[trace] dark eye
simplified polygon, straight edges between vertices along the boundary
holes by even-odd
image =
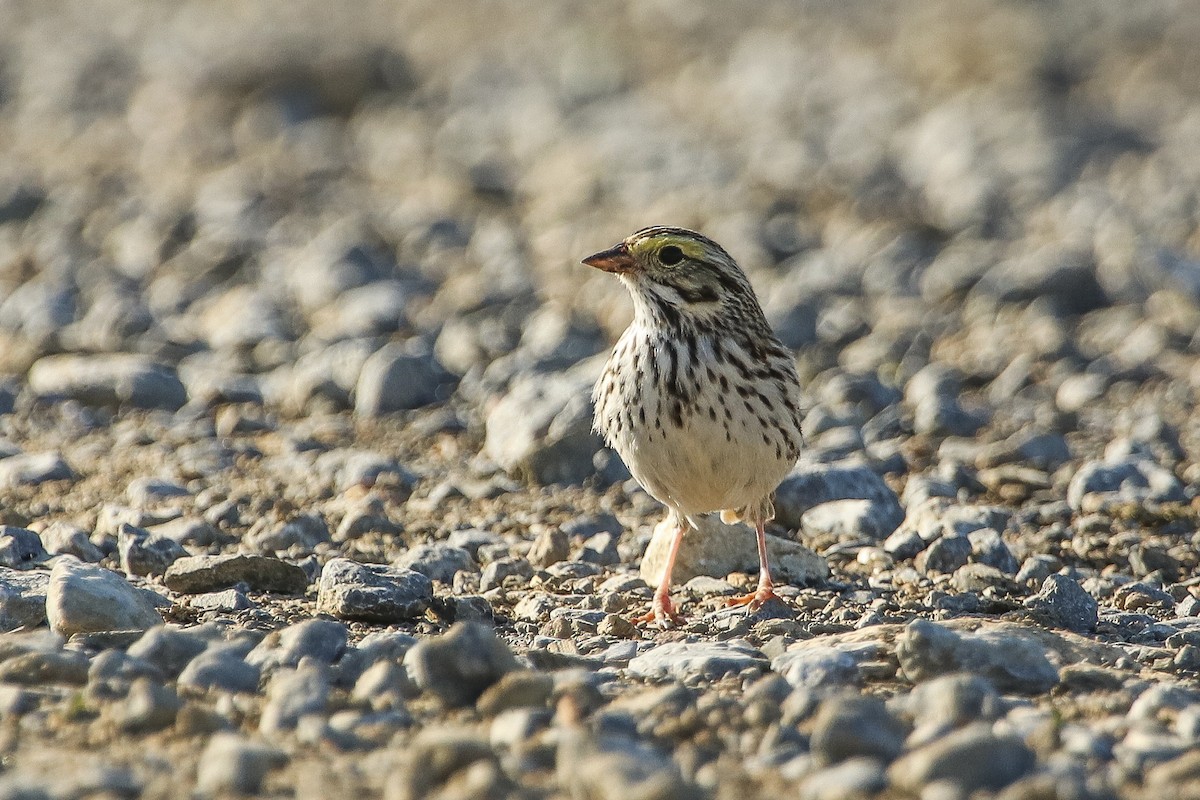
[[[679,247],[672,245],[668,245],[660,249],[658,256],[661,263],[668,266],[672,266],[681,262],[683,258],[683,252]]]

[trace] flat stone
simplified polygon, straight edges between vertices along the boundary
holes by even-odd
[[[801,642],[771,660],[771,669],[780,675],[792,686],[803,689],[823,689],[854,686],[861,682],[857,660],[848,652],[831,646],[816,644],[811,645]]]
[[[121,630],[144,630],[162,623],[162,619],[150,594],[133,586],[115,572],[80,562],[72,556],[59,556],[51,570],[47,593],[46,613],[51,629],[63,636],[79,633]]]
[[[713,680],[727,674],[737,674],[748,669],[767,669],[768,661],[760,651],[744,642],[726,641],[722,642],[672,642],[656,646],[634,657],[628,667],[630,673],[641,677],[656,678],[673,677],[680,680],[700,679]]]
[[[902,671],[909,680],[917,682],[951,672],[967,672],[987,678],[1001,691],[1035,694],[1047,691],[1059,682],[1058,672],[1046,657],[1046,649],[1035,637],[1023,635],[1019,626],[998,627],[974,633],[959,633],[940,624],[924,620],[915,620],[906,626],[903,634],[897,641],[897,653]]]
[[[878,538],[884,538],[904,520],[904,511],[895,492],[883,481],[882,477],[865,465],[845,462],[819,465],[799,465],[782,481],[775,494],[776,521],[783,526],[794,529],[801,526],[803,514],[825,503],[849,500],[866,500],[876,507],[871,511],[877,520],[871,524]]]
[[[170,590],[185,594],[197,594],[219,590],[244,584],[253,591],[274,592],[286,594],[299,594],[308,586],[308,577],[299,566],[271,557],[257,555],[229,554],[215,555],[187,556],[174,561],[164,575],[164,582]]]
[[[341,558],[335,558],[326,563],[321,573],[317,605],[318,611],[330,614],[341,619],[388,623],[418,617],[425,612],[433,598],[433,588],[430,579],[416,571],[376,565],[362,564]]]
[[[186,390],[173,369],[142,356],[122,354],[99,354],[95,355],[52,355],[41,358],[31,366],[27,378],[29,388],[40,397],[66,397],[87,405],[117,407],[176,410],[187,401]]]
[[[988,723],[977,723],[958,730],[904,755],[890,767],[889,775],[894,784],[914,792],[936,781],[946,781],[956,785],[965,795],[980,790],[999,790],[1030,772],[1036,761],[1034,752],[1017,736],[995,734]]]
[[[699,529],[688,531],[684,536],[677,554],[672,577],[674,583],[684,583],[699,575],[722,578],[733,572],[757,572],[759,564],[755,531],[746,524],[725,525],[716,514],[697,518]],[[828,577],[829,569],[824,559],[802,544],[767,534],[768,557],[774,582],[804,585],[819,583]],[[650,585],[658,585],[675,530],[671,520],[667,519],[657,524],[642,561],[639,574]]]
[[[1097,601],[1074,580],[1060,574],[1053,574],[1046,577],[1038,594],[1024,602],[1028,608],[1054,626],[1082,633],[1086,633],[1095,630],[1099,617]]]
[[[394,566],[419,572],[432,580],[448,583],[453,581],[455,573],[460,571],[477,572],[478,567],[474,559],[466,549],[438,542],[439,543],[419,544],[408,549],[394,561]]]

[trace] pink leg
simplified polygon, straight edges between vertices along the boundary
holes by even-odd
[[[660,583],[655,592],[651,612],[633,619],[634,623],[643,622],[654,622],[663,627],[682,623],[683,619],[678,613],[669,595],[672,578],[673,568],[682,539],[689,525],[684,521],[680,521],[677,525],[674,537],[668,552],[667,561]]]
[[[729,606],[748,605],[751,611],[756,610],[769,600],[777,597],[773,590],[773,582],[770,575],[765,536],[765,522],[761,519],[756,519],[756,529],[757,545],[760,563],[760,572],[757,590],[753,593],[742,596],[732,598],[725,603]]]

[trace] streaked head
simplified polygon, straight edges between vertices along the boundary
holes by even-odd
[[[739,305],[754,297],[747,279],[735,262],[721,246],[699,233],[678,227],[655,226],[639,230],[615,246],[583,259],[584,264],[619,275],[637,298],[698,315],[714,313],[731,301]]]

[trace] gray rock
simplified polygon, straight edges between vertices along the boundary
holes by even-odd
[[[673,580],[682,583],[698,575],[723,577],[732,572],[757,572],[759,564],[755,531],[746,524],[725,525],[716,514],[697,517],[699,529],[686,533],[679,547],[673,571]],[[773,578],[778,582],[802,585],[817,583],[829,576],[829,569],[825,560],[803,545],[768,534],[767,539],[768,556]],[[640,566],[640,576],[649,585],[657,585],[664,570],[675,528],[666,518],[656,526]]]
[[[918,434],[929,436],[942,436],[973,437],[988,421],[988,416],[981,411],[964,409],[956,398],[929,397],[916,404],[913,410],[913,430]]]
[[[126,733],[141,734],[160,730],[173,724],[183,704],[174,688],[164,685],[146,677],[138,677],[133,681],[125,698],[112,712],[113,719],[118,729]]]
[[[941,730],[962,726],[975,721],[996,719],[1001,713],[1000,697],[990,682],[981,676],[962,673],[944,675],[918,684],[901,704],[918,728]]]
[[[887,777],[883,766],[876,758],[857,757],[847,759],[833,766],[819,770],[806,776],[799,786],[799,800],[846,800],[857,797],[868,797],[876,795],[887,787]]]
[[[49,579],[49,573],[42,571],[29,571],[0,568],[0,633],[24,629],[36,628],[46,624],[46,607]]]
[[[230,542],[233,538],[228,534],[224,533],[207,520],[192,516],[183,516],[156,524],[147,525],[147,528],[153,536],[170,539],[180,544],[198,547],[207,547]]]
[[[889,775],[893,783],[911,791],[917,791],[936,781],[946,781],[956,785],[961,792],[968,794],[982,789],[999,790],[1030,772],[1035,766],[1035,754],[1019,737],[1011,735],[996,735],[987,723],[979,723],[963,728],[904,755],[891,766]]]
[[[1048,577],[1063,568],[1061,560],[1054,556],[1042,554],[1034,554],[1025,559],[1015,577],[1018,583],[1027,584],[1035,581],[1040,584]]]
[[[884,540],[896,529],[897,520],[893,510],[887,506],[871,500],[851,499],[824,503],[804,512],[801,518],[801,530],[815,535],[826,534],[845,539],[859,539]]]
[[[248,609],[255,606],[245,594],[236,589],[228,589],[224,590],[195,595],[191,597],[188,604],[190,608],[203,612],[216,612],[231,613]]]
[[[244,651],[240,645],[216,645],[192,659],[178,676],[178,685],[204,691],[212,689],[236,693],[255,693],[259,690],[260,671],[256,666],[246,663],[243,657]]]
[[[483,692],[508,673],[518,669],[519,665],[514,655],[492,629],[480,623],[457,623],[445,634],[419,641],[405,656],[405,665],[418,687],[435,695],[449,706],[462,706],[474,704]]]
[[[340,492],[355,487],[371,487],[381,483],[391,490],[410,490],[416,485],[418,478],[393,458],[380,453],[362,450],[339,449],[322,454],[316,461],[317,472],[328,476]]]
[[[230,554],[218,555],[187,556],[174,561],[164,574],[164,584],[173,591],[185,594],[195,594],[209,592],[244,584],[252,590],[257,591],[296,594],[303,592],[308,584],[308,577],[299,566],[275,558],[255,555]]]
[[[1081,587],[1077,581],[1063,575],[1053,574],[1046,578],[1038,594],[1026,600],[1025,605],[1052,625],[1058,627],[1081,633],[1087,633],[1093,631],[1098,623],[1099,617],[1097,601]]]
[[[985,528],[972,531],[967,535],[971,545],[971,557],[973,561],[993,567],[1007,575],[1015,575],[1019,568],[1019,563],[1009,547],[1003,540],[998,532]]]
[[[124,523],[118,529],[117,544],[122,570],[128,575],[163,575],[176,560],[187,556],[187,552],[179,543],[169,538],[151,535],[149,531]]]
[[[907,730],[903,723],[889,714],[883,701],[879,698],[863,695],[840,695],[826,699],[821,705],[814,721],[811,742],[812,752],[818,762],[826,766],[856,757],[865,756],[889,763],[901,752]]]
[[[308,619],[267,635],[246,657],[246,662],[266,670],[282,667],[295,668],[303,658],[307,658],[318,664],[330,665],[340,659],[347,649],[348,633],[345,625],[334,620],[320,619]]]
[[[393,562],[396,568],[409,569],[421,573],[430,579],[449,584],[453,582],[455,573],[461,571],[474,573],[479,569],[472,556],[467,550],[439,542],[427,544],[419,544],[411,547]]]
[[[768,665],[767,659],[761,652],[747,643],[733,640],[720,642],[671,642],[655,646],[641,653],[630,661],[628,668],[631,674],[642,677],[655,678],[673,677],[679,680],[714,680],[728,674],[738,674],[745,670],[765,670]]]
[[[631,737],[615,734],[604,736],[590,736],[578,731],[570,731],[560,739],[555,766],[559,783],[574,800],[623,800],[627,798],[656,798],[660,800],[687,800],[697,795],[683,779],[678,767],[670,757]]]
[[[0,528],[0,566],[16,569],[28,569],[46,561],[49,557],[38,534],[33,531],[3,524]]]
[[[594,534],[585,540],[577,557],[578,560],[605,566],[611,566],[620,562],[620,557],[617,547],[620,534],[605,531]]]
[[[79,633],[121,630],[145,630],[163,621],[149,593],[134,587],[116,573],[102,568],[84,564],[71,556],[61,556],[56,559],[51,571],[47,592],[46,614],[51,629],[63,636]]]
[[[530,563],[542,568],[548,567],[556,563],[567,560],[570,556],[570,548],[567,534],[558,527],[548,527],[538,534],[527,557]]]
[[[67,554],[72,555],[85,562],[95,563],[103,559],[104,553],[90,541],[88,532],[82,529],[60,521],[56,521],[48,526],[41,532],[40,537],[47,552],[53,555]]]
[[[272,677],[267,689],[267,698],[259,723],[259,731],[269,734],[293,730],[302,716],[324,712],[329,701],[330,685],[327,667],[314,661],[304,661],[294,669],[281,670]]]
[[[355,391],[355,414],[365,417],[374,417],[393,412],[419,408],[438,400],[444,386],[447,397],[453,385],[452,377],[440,364],[431,352],[413,352],[408,345],[401,343],[389,343],[369,357],[363,365]]]
[[[514,577],[526,582],[533,577],[534,571],[532,564],[527,560],[519,558],[501,558],[488,563],[480,576],[480,590],[485,592],[503,585],[506,578]]]
[[[40,397],[73,399],[85,405],[175,410],[183,406],[187,399],[185,388],[173,369],[142,356],[121,354],[99,354],[95,355],[52,355],[41,358],[31,366],[27,378],[29,388]]]
[[[317,604],[318,611],[330,614],[341,619],[389,623],[417,617],[424,613],[433,597],[432,581],[416,571],[363,564],[336,557],[325,564],[321,574]]]
[[[148,630],[128,648],[127,653],[154,665],[167,677],[172,679],[178,676],[192,659],[204,651],[209,642],[194,630],[183,630],[163,625],[158,625]]]
[[[159,478],[140,477],[132,480],[126,487],[126,494],[131,504],[135,507],[153,505],[183,497],[190,496],[190,492],[183,486],[173,481]]]
[[[59,453],[52,452],[40,453],[14,455],[0,460],[0,487],[34,486],[53,481],[73,481],[78,477]]]
[[[804,513],[825,503],[848,500],[868,500],[877,507],[872,510],[876,530],[885,531],[880,538],[890,533],[904,520],[904,512],[895,493],[880,476],[865,465],[850,463],[824,465],[800,465],[782,481],[775,494],[776,522],[792,529],[800,527]]]
[[[196,788],[204,796],[224,796],[230,793],[245,795],[257,794],[260,790],[264,779],[269,771],[286,763],[286,756],[279,751],[249,740],[238,734],[219,731],[211,737],[200,757],[196,775]]]
[[[418,800],[445,794],[437,791],[456,774],[474,770],[475,765],[482,763],[489,772],[495,768],[495,756],[486,739],[478,733],[449,726],[426,728],[416,735],[408,746],[397,768],[388,777],[384,796],[389,800]],[[505,796],[500,789],[494,796]]]
[[[0,662],[0,683],[36,686],[51,684],[83,685],[87,682],[89,666],[87,656],[79,651],[37,648],[9,657]]]
[[[970,634],[961,634],[939,624],[924,620],[915,620],[907,625],[896,646],[901,669],[907,679],[918,682],[951,672],[968,672],[989,679],[1000,691],[1037,694],[1048,690],[1058,683],[1058,673],[1046,656],[1046,652],[1035,637],[1023,633],[1018,626],[996,626]]]
[[[1073,510],[1086,512],[1098,510],[1104,502],[1143,503],[1148,501],[1159,502],[1183,502],[1187,498],[1182,484],[1172,471],[1144,458],[1131,457],[1113,462],[1107,460],[1086,462],[1073,476],[1067,488],[1067,502]]]
[[[594,376],[586,372],[572,371],[564,374],[523,377],[514,381],[508,392],[491,408],[486,421],[485,453],[494,461],[515,477],[539,484],[579,484],[594,472],[593,458],[603,445],[592,429],[592,411],[590,396]]]
[[[972,546],[968,537],[963,535],[955,534],[940,537],[936,540],[926,549],[917,555],[914,565],[917,569],[926,572],[939,572],[945,574],[953,573],[968,562],[972,551]]]
[[[378,498],[371,498],[348,510],[341,520],[332,538],[338,542],[352,541],[372,533],[383,535],[396,536],[403,532],[403,527],[391,519],[386,512],[384,505]]]
[[[771,659],[771,669],[780,675],[791,685],[799,689],[830,689],[856,685],[860,680],[857,661],[850,653],[825,645],[807,645],[802,642]]]

